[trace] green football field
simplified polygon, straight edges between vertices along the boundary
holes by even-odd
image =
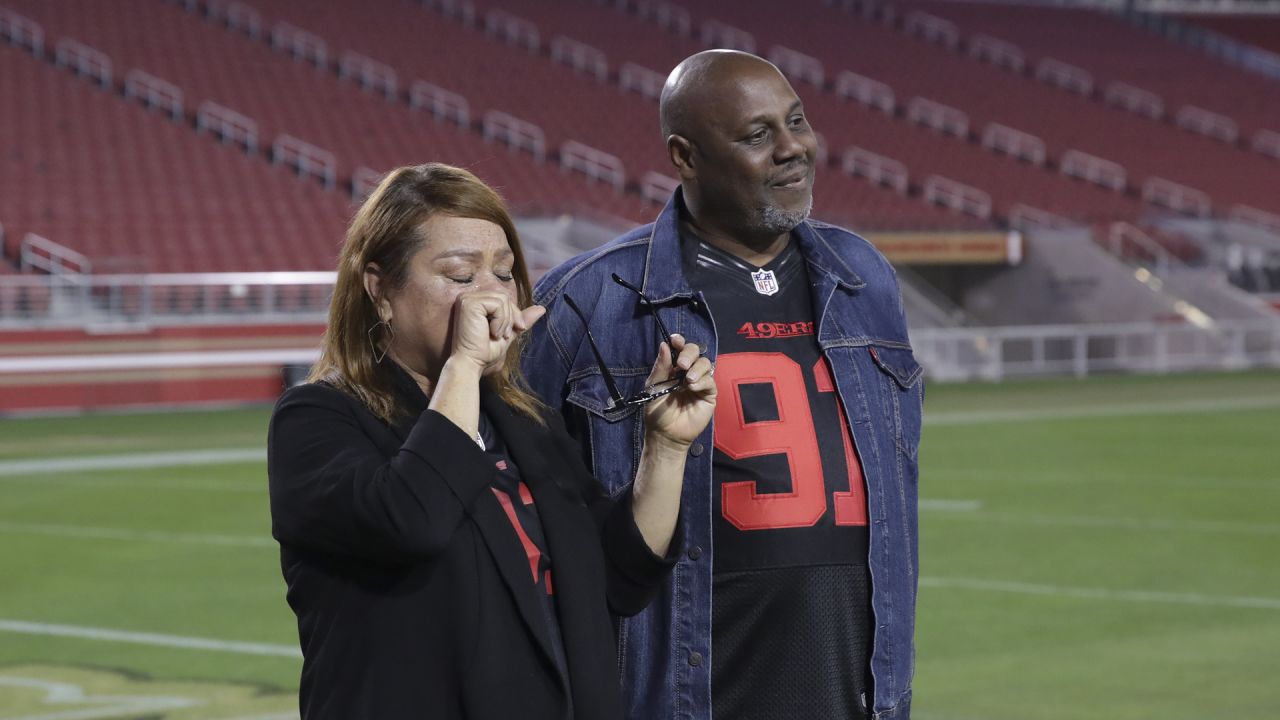
[[[1170,377],[1119,377],[930,387],[921,462],[922,559],[915,714],[919,720],[1270,719],[1280,717],[1280,384],[1280,372]],[[268,409],[0,420],[0,719],[87,720],[114,718],[280,720],[296,717],[297,643],[269,527],[263,447]]]

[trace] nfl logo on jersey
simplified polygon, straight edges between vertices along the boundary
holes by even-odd
[[[770,296],[777,293],[779,288],[774,272],[771,270],[761,270],[751,273],[755,288],[757,292],[763,295]]]

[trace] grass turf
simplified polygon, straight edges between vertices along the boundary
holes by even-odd
[[[929,501],[922,511],[922,561],[915,713],[918,720],[998,720],[1274,718],[1280,705],[1274,674],[1280,637],[1280,579],[1274,554],[1280,534],[1280,372],[1170,377],[1126,377],[931,386],[922,454],[921,496]],[[297,640],[269,533],[264,463],[242,462],[202,466],[0,475],[0,619],[294,646]],[[0,719],[51,712],[33,679],[74,684],[100,696],[188,698],[187,707],[106,710],[76,717],[270,718],[294,708],[298,659],[0,631]],[[262,447],[267,409],[0,420],[0,474],[6,461],[90,455]]]

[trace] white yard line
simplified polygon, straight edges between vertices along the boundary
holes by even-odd
[[[0,619],[0,632],[62,637],[183,649],[220,652],[247,655],[302,658],[299,646],[290,645],[235,641],[144,632],[127,631],[105,628],[43,623],[8,619]]]
[[[0,477],[4,476],[91,471],[208,465],[213,464],[234,464],[266,461],[266,452],[264,448],[233,448],[235,449],[202,450],[58,458],[46,458],[0,461]]]
[[[981,509],[982,503],[977,500],[939,499],[919,499],[919,509],[927,511],[964,512],[973,512]]]
[[[1191,593],[1079,587],[972,578],[938,577],[927,576],[920,579],[920,586],[927,588],[967,590],[1063,597],[1081,599],[1126,602],[1170,604],[1274,610],[1280,610],[1280,598],[1218,595]]]
[[[1074,407],[1055,407],[1039,409],[1031,409],[924,412],[924,423],[928,426],[935,426],[1052,420],[1139,415],[1162,415],[1198,412],[1225,412],[1243,410],[1280,408],[1280,397],[1240,397],[1234,398],[1158,401],[1091,405]]]
[[[1255,535],[1280,535],[1280,524],[1225,521],[1179,520],[1172,519],[1095,516],[1085,515],[1081,516],[1022,513],[979,512],[965,515],[965,519],[1013,525],[1111,528],[1146,531],[1198,532]]]
[[[86,526],[25,523],[0,521],[0,533],[37,535],[102,540],[114,540],[171,544],[190,544],[208,546],[256,547],[274,549],[278,547],[276,541],[269,537],[169,532]]]
[[[265,476],[258,482],[223,482],[205,479],[142,478],[131,475],[123,477],[117,476],[105,477],[86,472],[85,474],[52,476],[44,475],[22,475],[0,476],[0,483],[25,483],[43,486],[58,486],[84,488],[134,488],[164,490],[175,490],[253,494],[265,496],[268,489]]]
[[[93,695],[86,694],[82,686],[69,683],[52,682],[34,678],[0,676],[0,687],[25,688],[44,692],[44,705],[89,706],[76,709],[33,715],[12,716],[6,715],[0,716],[0,720],[106,720],[110,718],[130,718],[160,716],[167,711],[191,707],[201,704],[199,700],[184,697],[162,696]]]

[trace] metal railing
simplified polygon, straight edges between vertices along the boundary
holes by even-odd
[[[910,336],[917,357],[935,380],[1003,379],[1015,377],[1065,375],[1084,376],[1100,373],[1243,369],[1257,367],[1280,368],[1280,320],[1212,321],[1207,327],[1179,322],[989,327],[914,328]],[[54,275],[0,275],[0,329],[97,328],[173,325],[324,323],[336,276],[335,272],[247,272],[237,273],[84,275],[73,285]]]
[[[331,272],[277,272],[79,275],[73,285],[60,276],[27,274],[0,276],[0,328],[27,329],[135,325],[247,323],[324,322],[336,274]]]
[[[1207,329],[1184,323],[1145,323],[992,327],[984,328],[919,328],[910,333],[916,356],[932,377],[941,380],[999,380],[1015,377],[1074,375],[1080,377],[1102,373],[1163,373],[1202,370],[1234,370],[1250,368],[1280,368],[1280,319],[1276,320],[1217,322]]]

